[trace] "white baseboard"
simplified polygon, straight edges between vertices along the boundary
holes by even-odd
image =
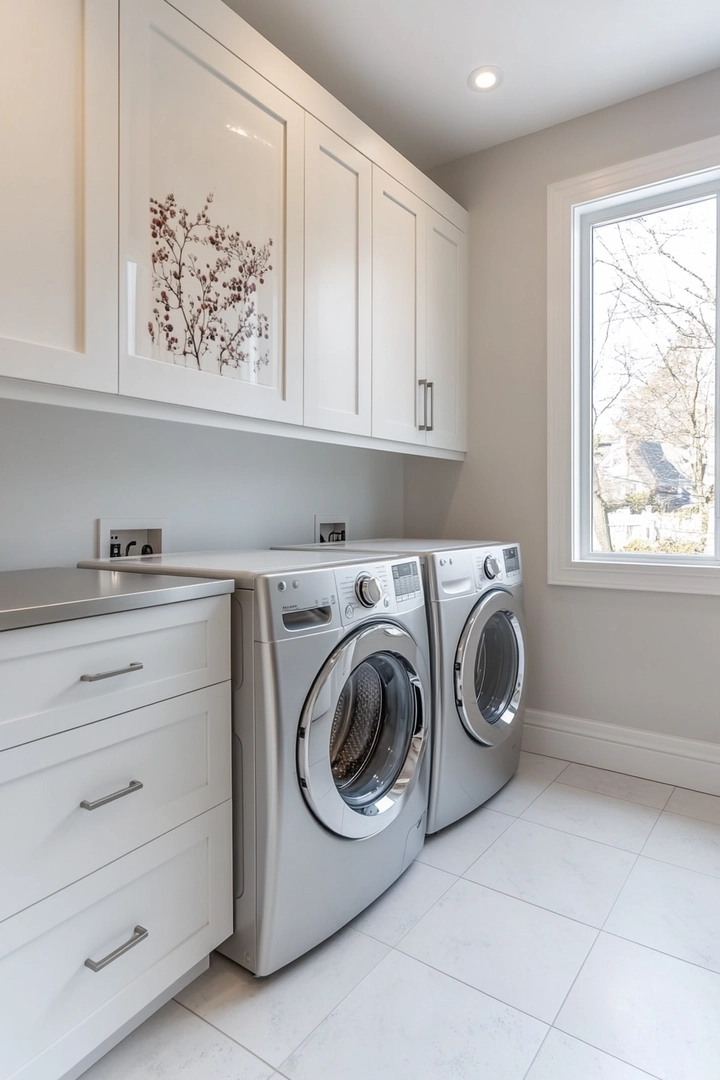
[[[720,796],[720,743],[709,743],[639,729],[627,728],[608,723],[534,710],[526,708],[524,725],[523,750],[615,771]]]

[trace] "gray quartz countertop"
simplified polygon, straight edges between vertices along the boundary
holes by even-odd
[[[32,626],[161,605],[234,592],[234,581],[225,580],[145,575],[104,570],[65,568],[41,568],[25,570],[0,572],[0,632]]]

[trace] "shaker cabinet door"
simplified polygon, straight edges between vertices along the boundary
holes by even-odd
[[[364,436],[371,434],[371,407],[372,171],[371,161],[308,113],[306,117],[305,182],[305,425]]]
[[[428,407],[426,442],[428,446],[454,450],[464,450],[466,444],[467,352],[467,246],[465,234],[432,209],[428,207],[427,248],[427,385]]]
[[[121,189],[120,193],[121,301],[120,392],[127,395],[260,418],[303,423],[303,175],[304,115],[302,109],[164,0],[121,0],[120,84]]]
[[[95,390],[117,391],[117,62],[118,0],[3,0],[0,13],[0,375]]]
[[[427,402],[425,385],[426,347],[425,311],[426,275],[426,206],[416,195],[374,165],[373,171],[373,311],[372,350],[372,436],[409,443],[425,443]]]

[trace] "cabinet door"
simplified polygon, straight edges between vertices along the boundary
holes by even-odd
[[[464,450],[466,446],[467,318],[467,247],[465,235],[434,210],[428,207],[427,244],[427,384],[428,408],[426,441],[428,445],[448,449]]]
[[[425,204],[402,185],[374,165],[373,170],[373,239],[372,434],[376,437],[413,443],[425,443],[425,375],[426,209]]]
[[[121,106],[121,321],[120,390],[124,394],[248,416],[303,423],[303,110],[164,0],[121,0],[120,84]]]
[[[305,424],[319,428],[366,435],[371,433],[371,322],[372,168],[369,160],[310,115],[306,115],[305,170]]]
[[[117,0],[5,0],[0,6],[0,324],[0,375],[104,391],[117,391]]]

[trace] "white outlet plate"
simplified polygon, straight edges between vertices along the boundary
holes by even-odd
[[[97,520],[96,558],[110,558],[111,535],[117,534],[120,539],[122,556],[124,555],[127,544],[134,540],[135,544],[130,553],[135,556],[140,556],[144,544],[149,543],[153,548],[153,555],[169,550],[169,532],[167,519],[145,518],[109,518]]]
[[[325,542],[330,543],[349,539],[349,521],[346,514],[329,514],[327,515],[314,515],[314,540],[315,544]]]

